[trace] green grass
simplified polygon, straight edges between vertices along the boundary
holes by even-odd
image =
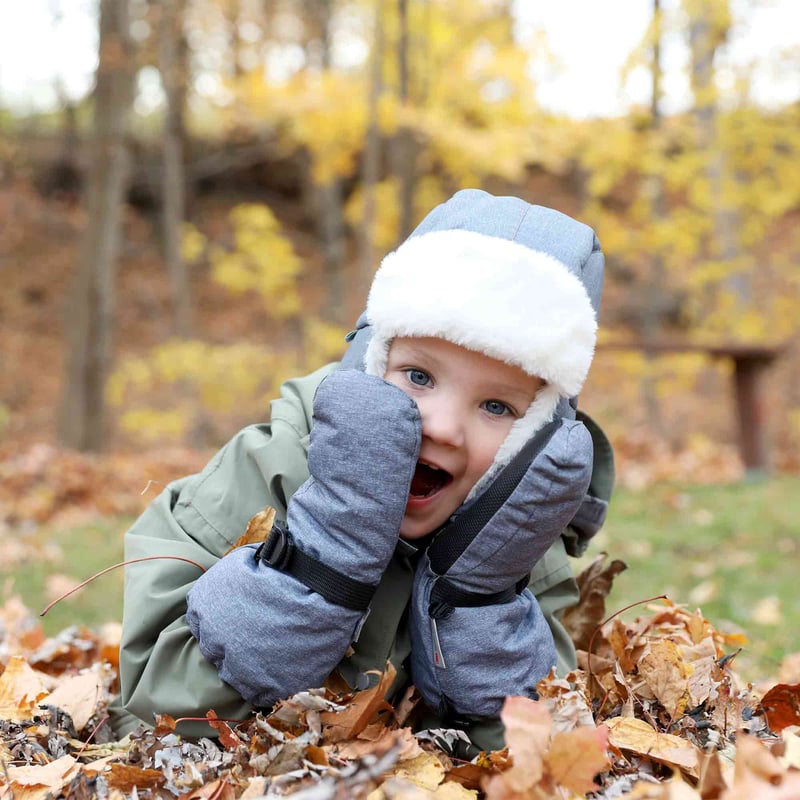
[[[91,575],[123,560],[123,536],[132,519],[117,517],[98,519],[94,522],[70,527],[46,526],[35,532],[38,547],[52,543],[60,554],[55,560],[34,558],[12,567],[0,566],[0,582],[6,595],[13,592],[21,596],[26,605],[36,614],[52,599],[47,590],[48,577],[64,576],[70,580],[59,580],[59,584],[75,585]],[[98,625],[105,622],[121,620],[122,608],[123,572],[121,568],[97,579],[76,593],[58,603],[42,620],[45,633],[51,635],[73,624]]]
[[[716,486],[663,485],[636,492],[619,490],[615,493],[606,526],[591,545],[587,557],[603,551],[626,562],[629,568],[618,577],[607,604],[609,614],[635,601],[662,593],[692,609],[700,607],[708,620],[721,631],[745,633],[749,642],[736,660],[736,669],[749,680],[774,678],[782,656],[800,650],[800,575],[800,478],[782,477],[766,481]],[[633,619],[642,609],[630,609],[624,617]]]
[[[699,606],[714,626],[722,630],[744,632],[750,641],[735,663],[742,675],[752,680],[774,678],[782,655],[800,651],[800,576],[800,478],[783,477],[764,482],[716,486],[661,485],[641,491],[617,490],[612,502],[608,522],[576,569],[602,550],[628,563],[628,570],[620,575],[606,605],[609,613],[636,601],[662,593],[693,609]],[[109,518],[72,528],[48,527],[35,533],[39,542],[52,541],[60,547],[64,559],[56,563],[31,562],[11,569],[0,568],[0,586],[13,577],[14,589],[35,612],[47,604],[46,576],[57,573],[68,575],[76,582],[123,559],[122,537],[131,520],[122,518]],[[100,578],[56,606],[43,621],[50,635],[73,623],[95,624],[121,619],[123,574],[121,569]],[[624,618],[633,619],[641,609],[630,609]]]

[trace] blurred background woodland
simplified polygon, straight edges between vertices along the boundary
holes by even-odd
[[[263,420],[282,380],[340,356],[381,256],[405,238],[427,211],[461,187],[480,187],[562,210],[595,227],[607,257],[599,350],[580,404],[606,428],[616,448],[621,485],[631,491],[661,483],[728,483],[749,475],[780,474],[752,502],[783,515],[755,534],[786,543],[777,561],[796,553],[797,474],[800,469],[800,224],[800,39],[790,3],[772,0],[642,0],[601,4],[560,2],[558,48],[540,4],[525,0],[53,0],[35,4],[37,40],[16,43],[50,64],[47,81],[25,91],[8,45],[0,49],[0,450],[0,513],[5,531],[33,532],[88,510],[117,520],[138,512],[153,494],[138,496],[149,480],[164,482],[198,467],[243,424]],[[692,489],[670,488],[661,500],[681,519],[708,533],[742,493],[697,502]],[[608,49],[620,65],[602,107],[590,77]],[[642,544],[627,557],[647,561],[647,508],[635,507],[624,540]],[[560,78],[580,61],[587,78],[560,97]],[[22,37],[10,6],[0,22],[7,43]],[[613,35],[630,14],[642,23],[630,42]],[[788,611],[781,597],[761,615],[772,626]],[[94,41],[72,38],[76,15],[95,31]],[[713,574],[688,574],[686,591],[708,586]],[[592,27],[588,6],[605,8],[602,25]],[[705,540],[690,526],[686,546]],[[708,587],[691,602],[714,601]],[[711,538],[704,553],[717,553],[720,540]],[[620,509],[638,501],[623,493]]]

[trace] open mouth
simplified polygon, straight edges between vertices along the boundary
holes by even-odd
[[[451,482],[453,478],[447,471],[433,466],[422,461],[418,461],[416,469],[411,483],[410,496],[416,498],[427,498],[432,496],[441,490]]]

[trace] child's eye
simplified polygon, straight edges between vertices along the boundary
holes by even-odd
[[[420,386],[427,386],[430,382],[430,376],[421,369],[407,369],[407,376],[411,383]]]
[[[482,403],[482,407],[489,413],[496,416],[503,416],[507,414],[514,414],[513,410],[506,404],[500,401],[494,400],[489,400]]]

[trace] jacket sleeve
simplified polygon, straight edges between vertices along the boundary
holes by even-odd
[[[197,562],[208,570],[244,533],[249,519],[268,504],[276,509],[279,516],[285,516],[288,499],[307,478],[307,454],[311,401],[316,386],[333,367],[328,366],[309,376],[289,382],[282,387],[282,398],[273,404],[271,424],[247,427],[222,448],[200,474],[171,483],[132,526],[125,538],[125,560],[157,556],[175,556]],[[126,569],[120,665],[120,703],[123,709],[150,724],[154,713],[166,712],[175,717],[203,717],[210,708],[223,718],[243,718],[251,709],[236,691],[221,680],[215,668],[205,660],[186,623],[186,594],[202,572],[187,561],[162,559],[131,564]],[[184,723],[179,731],[186,735],[209,735],[206,723]]]

